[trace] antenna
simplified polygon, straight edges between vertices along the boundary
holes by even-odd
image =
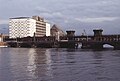
[[[83,32],[84,30],[84,35],[88,36],[87,35],[87,34],[84,28]]]

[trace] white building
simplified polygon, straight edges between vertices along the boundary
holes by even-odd
[[[32,18],[28,17],[22,17],[14,18],[10,18],[9,25],[9,37],[12,38],[18,38],[16,37],[20,38],[29,36],[32,37],[34,36],[34,32],[35,34],[35,36],[40,37],[43,36],[50,36],[50,24],[49,24],[45,22],[44,23],[44,19],[39,17],[40,16],[33,16]]]
[[[36,29],[35,36],[39,37],[44,36],[46,36],[46,22],[43,20],[45,19],[38,16],[32,16],[32,18],[36,20]]]
[[[50,36],[50,24],[48,23],[46,23],[46,36]]]
[[[9,37],[12,38],[16,38],[16,37],[20,38],[24,37],[31,36],[31,37],[35,35],[34,34],[36,31],[36,20],[32,19],[28,17],[20,17],[18,18],[11,18],[9,22]]]

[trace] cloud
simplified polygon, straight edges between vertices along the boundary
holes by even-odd
[[[0,24],[8,24],[9,22],[9,20],[0,20]]]
[[[35,11],[42,13],[46,13],[47,11],[47,13],[51,12],[48,8],[37,6],[35,9]]]
[[[97,18],[75,18],[76,21],[78,21],[86,23],[100,23],[108,21],[114,21],[120,18],[118,17],[99,17]]]
[[[0,19],[9,19],[10,17],[25,16],[29,16],[38,15],[44,18],[51,23],[59,24],[64,29],[62,30],[67,30],[69,28],[74,28],[76,29],[80,28],[88,29],[88,27],[92,27],[90,28],[93,29],[93,27],[102,27],[107,29],[108,26],[109,28],[108,32],[109,31],[111,32],[110,28],[114,28],[113,33],[115,29],[116,30],[118,31],[120,28],[119,29],[120,23],[120,4],[119,6],[120,0],[84,0],[47,0],[49,1],[39,0],[34,1],[32,0],[0,0]],[[3,24],[7,23],[5,20],[1,20],[0,23],[0,24],[5,23]],[[116,34],[116,31],[115,32]]]

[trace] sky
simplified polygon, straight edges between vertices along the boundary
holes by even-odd
[[[30,17],[36,15],[43,17],[48,22],[52,24],[50,25],[56,24],[64,31],[71,30],[75,30],[77,35],[81,35],[84,31],[85,30],[87,34],[93,34],[93,29],[104,29],[103,34],[120,34],[120,0],[0,0],[0,31],[1,31],[5,30],[4,25],[4,24],[8,24],[9,18],[18,17],[22,17],[20,16],[27,17],[25,16]],[[5,26],[6,27],[9,25]]]

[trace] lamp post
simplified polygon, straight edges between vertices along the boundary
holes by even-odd
[[[33,42],[35,43],[36,42],[35,33],[34,31]]]
[[[86,41],[88,41],[88,36],[84,28],[84,33],[86,37]]]

